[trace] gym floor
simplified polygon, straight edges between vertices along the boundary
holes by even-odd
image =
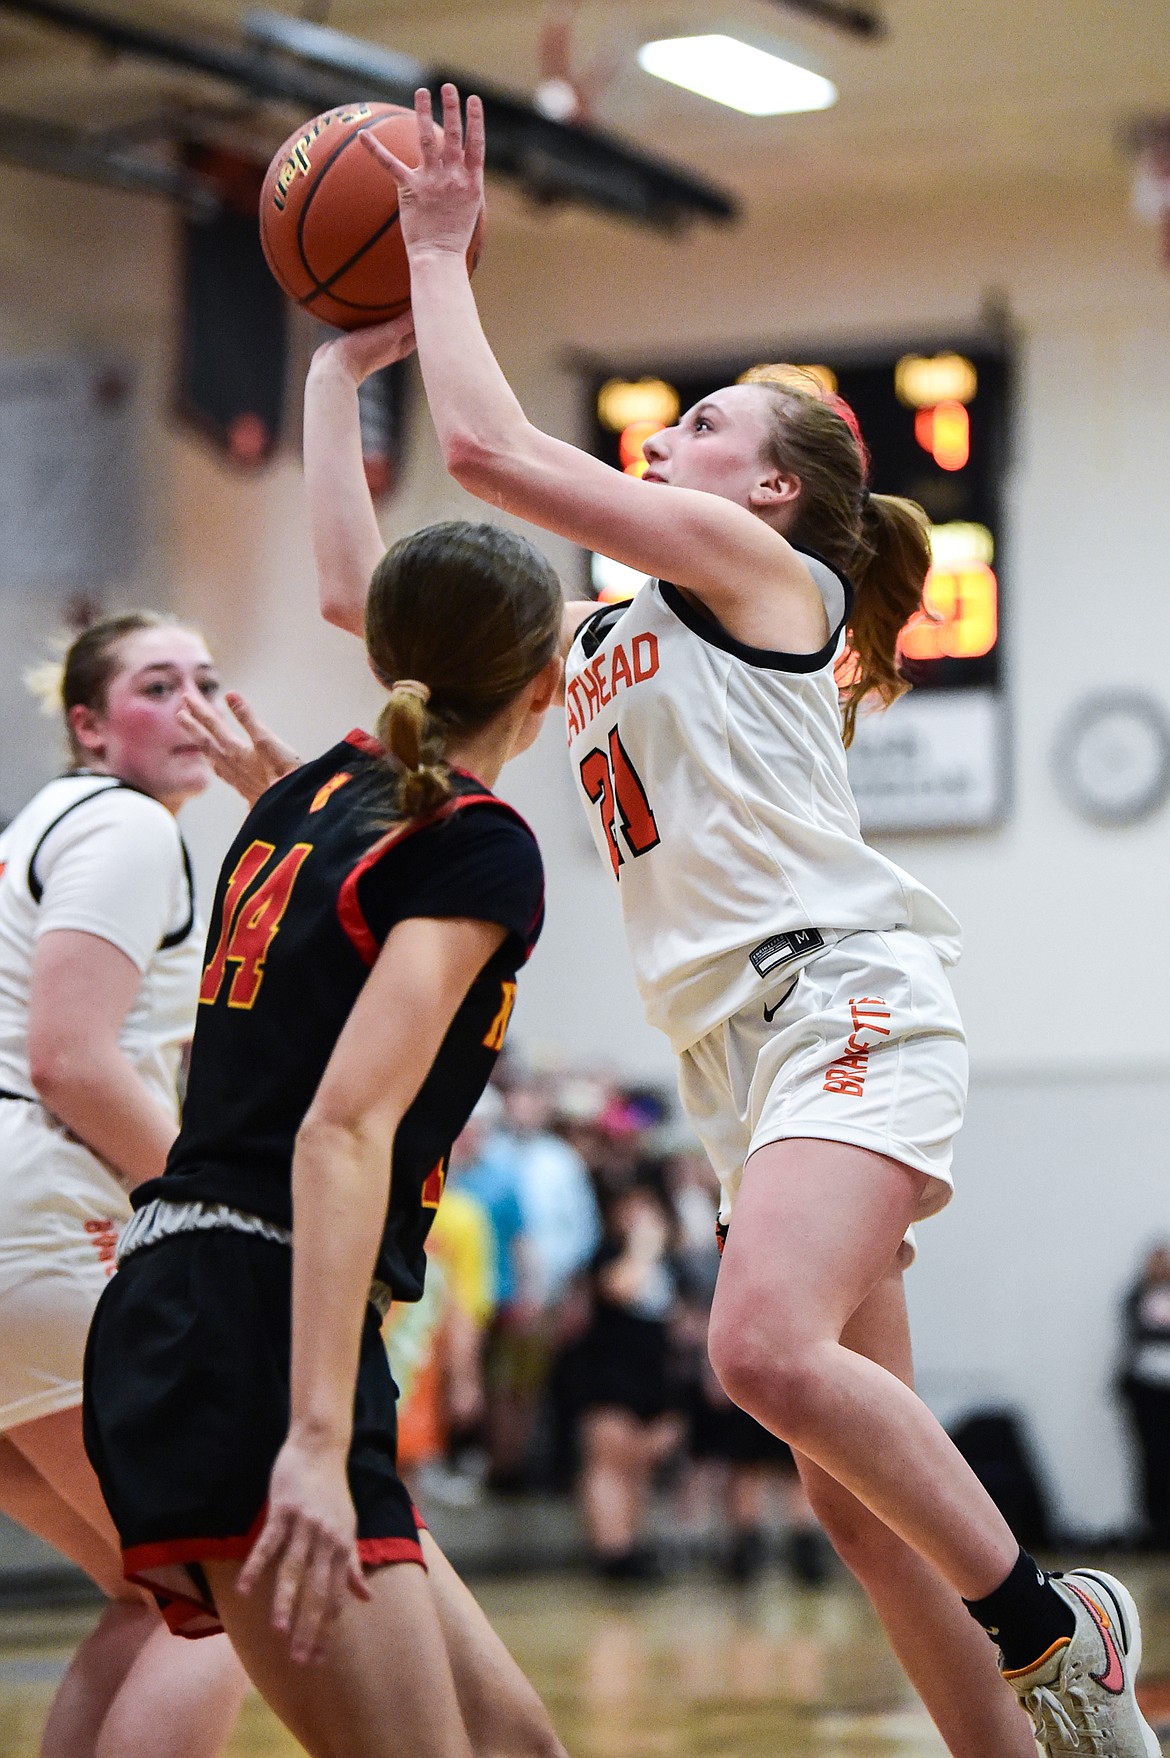
[[[798,1589],[777,1575],[752,1590],[738,1591],[698,1576],[665,1588],[615,1591],[569,1573],[478,1583],[477,1590],[488,1614],[544,1696],[573,1758],[893,1758],[945,1758],[944,1749],[897,1669],[863,1597],[842,1575],[820,1590]],[[0,1758],[33,1758],[44,1713],[73,1646],[91,1625],[94,1613],[88,1610],[0,1612]],[[1145,1637],[1144,1706],[1170,1746],[1170,1562],[1126,1559],[1120,1566],[1141,1608]],[[300,1749],[254,1696],[249,1701],[229,1750],[230,1758],[292,1758]]]

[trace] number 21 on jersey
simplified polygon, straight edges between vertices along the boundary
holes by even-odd
[[[289,905],[294,884],[312,845],[299,842],[282,858],[263,881],[256,884],[275,852],[273,844],[254,840],[242,854],[226,884],[220,933],[216,948],[204,972],[199,997],[201,1003],[214,1004],[220,996],[228,963],[236,964],[226,1002],[231,1008],[252,1009],[263,981],[265,957]]]
[[[624,842],[635,859],[656,847],[660,840],[654,815],[642,783],[621,742],[618,730],[616,726],[609,732],[608,751],[595,747],[580,762],[581,781],[587,796],[599,808],[612,868],[616,878],[625,858],[617,837],[618,820]]]

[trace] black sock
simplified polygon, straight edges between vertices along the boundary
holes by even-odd
[[[981,1600],[964,1602],[971,1613],[998,1645],[1005,1671],[1023,1670],[1035,1665],[1054,1644],[1072,1635],[1075,1628],[1075,1614],[1028,1554],[1021,1549],[1017,1562],[1001,1586]]]

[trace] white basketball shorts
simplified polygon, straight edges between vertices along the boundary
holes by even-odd
[[[746,1159],[763,1145],[788,1138],[818,1138],[849,1143],[892,1158],[929,1175],[916,1220],[938,1212],[952,1196],[951,1148],[963,1116],[968,1081],[965,1036],[942,961],[928,941],[909,930],[851,933],[693,1045],[680,1057],[680,1095],[684,1109],[722,1185],[721,1222],[728,1220]]]
[[[82,1367],[87,1333],[97,1301],[113,1269],[118,1234],[131,1213],[127,1195],[101,1163],[48,1116],[39,1104],[0,1099],[0,1431],[81,1403]]]

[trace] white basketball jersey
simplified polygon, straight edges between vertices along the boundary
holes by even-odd
[[[948,964],[958,957],[960,937],[957,921],[929,891],[863,841],[847,773],[834,664],[843,646],[850,588],[826,563],[805,553],[804,559],[830,610],[831,640],[815,655],[789,655],[740,644],[667,582],[649,582],[628,606],[604,607],[583,623],[567,657],[566,700],[571,757],[598,850],[615,875],[640,992],[649,1022],[663,1030],[680,1053],[843,933],[909,927],[929,939]]]
[[[120,1046],[164,1108],[178,1115],[177,1078],[182,1052],[193,1031],[204,932],[195,912],[188,856],[173,814],[157,800],[109,777],[75,773],[50,781],[0,834],[0,1090],[35,1100],[28,1067],[27,1028],[31,967],[35,943],[41,934],[59,928],[90,933],[118,947],[142,972],[141,985],[120,1032]]]

